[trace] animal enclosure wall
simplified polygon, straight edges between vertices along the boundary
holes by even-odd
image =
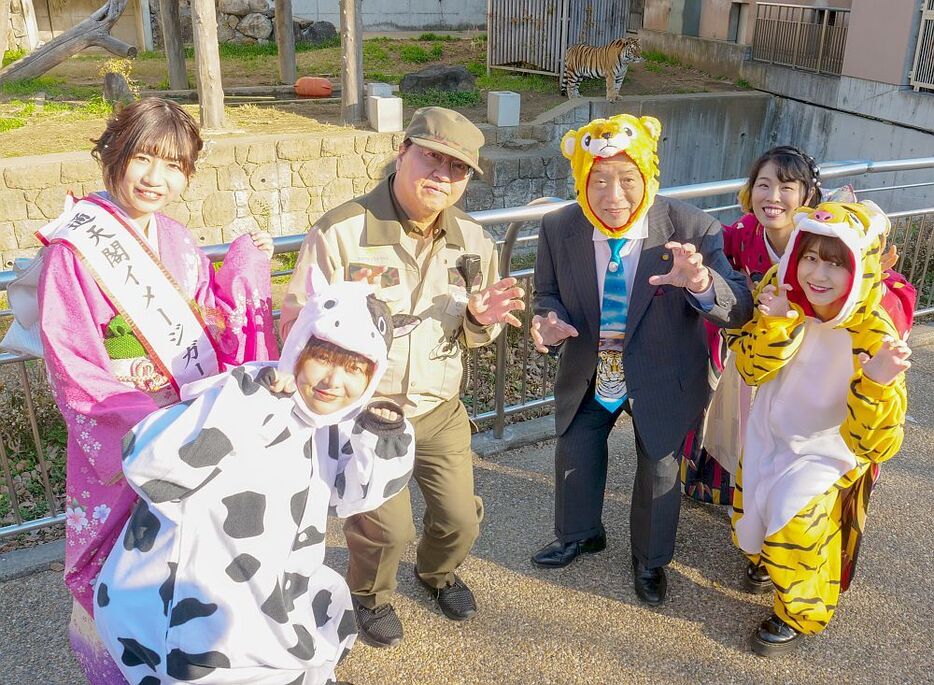
[[[487,30],[488,40],[487,67],[558,76],[563,71],[565,50],[570,46],[580,43],[585,43],[597,46],[604,45],[625,35],[629,11],[629,0],[488,0]]]

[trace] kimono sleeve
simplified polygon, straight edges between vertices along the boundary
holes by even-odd
[[[39,323],[49,381],[71,436],[87,459],[87,464],[103,484],[112,481],[121,471],[121,440],[132,425],[159,407],[148,394],[120,383],[112,372],[110,359],[103,345],[102,327],[113,314],[113,310],[92,277],[69,248],[61,244],[53,244],[43,254],[43,266],[38,289]],[[83,464],[68,463],[76,473]]]
[[[349,440],[350,454],[341,454],[330,503],[338,516],[344,518],[377,508],[404,488],[412,475],[415,453],[414,430],[409,422],[402,417],[402,409],[387,401],[380,401],[372,404],[358,415],[354,423]],[[371,410],[376,406],[387,407],[392,404],[398,417],[394,420],[386,420]]]
[[[219,325],[220,333],[216,335],[219,349],[219,359],[226,368],[253,361],[264,361],[278,358],[278,347],[275,339],[271,295],[270,260],[252,244],[250,236],[242,235],[232,243],[220,269],[216,271],[203,253],[198,252],[202,263],[201,272],[207,275],[199,285],[197,299],[220,314],[222,320]]]
[[[742,328],[727,330],[726,337],[729,347],[734,352],[737,369],[745,382],[752,386],[760,385],[772,379],[794,356],[801,344],[805,327],[805,317],[803,312],[797,305],[791,304],[798,315],[794,318],[767,316],[756,308],[752,318]],[[773,267],[760,284],[753,296],[754,301],[758,301],[759,292],[768,284],[776,285],[777,268]]]

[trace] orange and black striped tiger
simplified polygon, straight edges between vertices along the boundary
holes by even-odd
[[[569,47],[565,54],[565,66],[560,81],[560,93],[570,98],[579,97],[579,85],[584,78],[606,78],[606,93],[608,101],[616,101],[629,64],[643,61],[638,37],[618,39],[604,46],[596,47],[586,44],[579,44]]]

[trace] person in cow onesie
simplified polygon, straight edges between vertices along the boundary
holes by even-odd
[[[181,403],[156,412],[137,424],[124,440],[124,473],[141,499],[100,574],[95,591],[95,620],[102,639],[129,682],[149,685],[197,682],[201,685],[314,685],[333,682],[335,667],[355,641],[356,629],[349,588],[341,575],[324,564],[326,524],[329,513],[343,518],[376,508],[407,485],[414,464],[414,435],[400,408],[389,401],[370,401],[385,370],[395,327],[388,308],[363,282],[318,285],[286,339],[280,363],[248,363],[216,377],[185,386]]]

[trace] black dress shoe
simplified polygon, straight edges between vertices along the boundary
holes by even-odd
[[[604,533],[593,537],[569,543],[563,543],[557,540],[544,547],[531,557],[532,563],[541,567],[550,568],[560,568],[568,565],[581,554],[591,554],[603,551],[606,547],[606,537]]]
[[[752,562],[749,562],[746,569],[745,576],[745,587],[750,593],[757,594],[763,594],[771,591],[774,587],[767,570],[764,565],[757,565]]]
[[[754,653],[763,656],[776,656],[790,652],[798,645],[801,634],[782,620],[777,615],[773,614],[761,624],[752,635],[752,649]]]
[[[642,601],[651,606],[658,606],[664,601],[667,590],[667,577],[664,567],[649,568],[642,564],[634,555],[632,559],[635,592]]]
[[[359,603],[356,598],[352,596],[352,600],[358,632],[358,637],[365,643],[373,647],[386,648],[398,645],[403,640],[403,627],[391,604],[385,604],[371,609]]]
[[[447,584],[441,588],[436,588],[423,581],[416,568],[415,575],[417,580],[430,592],[444,615],[451,620],[460,621],[468,619],[477,613],[477,606],[472,592],[466,584],[455,574],[453,583]]]

